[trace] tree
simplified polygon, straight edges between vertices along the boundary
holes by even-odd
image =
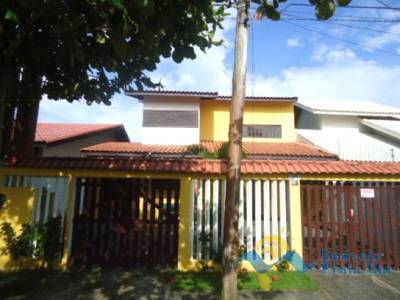
[[[184,1],[168,0],[161,1],[149,0],[20,0],[1,0],[0,5],[0,149],[1,159],[13,144],[15,152],[20,155],[31,155],[40,99],[45,95],[50,99],[56,100],[65,99],[71,102],[83,98],[89,104],[95,102],[110,105],[110,97],[124,89],[141,89],[145,87],[157,87],[146,74],[155,69],[161,57],[172,57],[175,62],[180,62],[186,58],[194,59],[196,57],[194,49],[198,46],[203,51],[219,42],[214,39],[215,30],[219,27],[224,16],[224,6],[216,9],[211,0]]]
[[[257,19],[265,17],[275,21],[280,20],[279,5],[287,0],[275,0],[271,1],[263,0],[238,0],[236,1],[228,1],[226,5],[236,4],[237,8],[237,16],[234,69],[232,84],[232,97],[230,109],[229,138],[228,165],[226,198],[224,223],[223,260],[222,299],[226,299],[233,300],[237,299],[237,271],[239,243],[238,221],[239,211],[240,173],[241,161],[242,129],[245,100],[246,71],[247,57],[247,42],[249,21],[249,8],[251,3],[257,4],[256,15]],[[337,5],[348,5],[352,0],[309,0],[310,4],[315,5],[315,12],[318,19],[325,20],[329,19],[334,13]]]

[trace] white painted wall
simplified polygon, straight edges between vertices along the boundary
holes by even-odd
[[[184,145],[199,144],[199,128],[162,128],[146,127],[142,127],[142,144],[171,145]]]
[[[142,127],[141,140],[142,144],[151,144],[174,145],[183,145],[198,144],[200,139],[200,131],[199,127],[195,128],[152,127]],[[151,97],[146,97],[143,101],[143,109],[152,110],[179,110],[181,111],[186,110],[191,111],[196,110],[198,113],[198,125],[200,125],[200,99],[193,97],[182,97],[176,98],[167,96],[165,97]]]
[[[319,116],[320,120],[320,123],[321,129],[334,128],[354,128],[359,129],[360,125],[358,116],[333,115],[321,115]]]
[[[160,99],[162,97],[153,97],[146,97],[143,101],[143,109],[166,110],[199,110],[200,102],[200,98],[190,97],[184,97],[177,99],[177,98],[165,96]]]

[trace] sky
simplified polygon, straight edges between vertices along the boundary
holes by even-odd
[[[350,6],[369,6],[386,8],[338,8],[334,17],[326,22],[316,20],[312,7],[295,4],[307,4],[309,0],[289,0],[281,5],[282,20],[278,22],[265,19],[259,20],[251,19],[249,33],[248,54],[247,95],[262,96],[297,96],[300,101],[330,101],[334,100],[371,101],[400,108],[400,0],[353,0]],[[196,60],[186,60],[179,64],[174,63],[171,59],[163,59],[156,70],[148,75],[156,82],[161,82],[166,90],[214,91],[224,95],[230,95],[234,55],[235,11],[230,11],[231,15],[224,21],[224,29],[217,33],[217,37],[224,40],[223,46],[210,48],[206,53],[196,50]],[[135,99],[118,93],[113,97],[111,106],[95,104],[88,106],[84,100],[72,102],[48,100],[45,96],[41,103],[39,114],[39,122],[99,123],[123,123],[132,141],[141,141],[142,105]],[[251,8],[251,16],[256,12]]]

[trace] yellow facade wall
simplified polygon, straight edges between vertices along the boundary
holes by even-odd
[[[187,174],[177,173],[156,173],[134,172],[125,172],[109,170],[70,170],[42,169],[2,168],[0,171],[0,179],[5,175],[44,176],[69,176],[70,180],[70,189],[68,197],[67,216],[67,226],[66,230],[64,255],[62,264],[65,268],[68,258],[72,235],[72,222],[74,198],[75,193],[74,188],[76,177],[93,177],[136,178],[170,178],[179,179],[181,184],[180,199],[180,211],[178,263],[178,269],[183,270],[200,270],[205,265],[199,261],[191,259],[190,239],[191,213],[191,183],[192,177]],[[32,208],[34,196],[34,189],[28,188],[0,188],[0,193],[6,194],[8,200],[5,206],[0,212],[0,223],[6,221],[12,222],[14,228],[18,231],[23,223],[30,223],[32,219]],[[297,179],[290,179],[291,217],[292,238],[291,243],[293,248],[298,254],[302,255],[301,209],[300,200],[300,184]],[[337,175],[324,175],[322,176],[303,176],[300,180],[333,180],[356,181],[400,181],[400,176],[395,176],[345,175],[341,176]],[[279,179],[288,179],[287,175],[276,176],[264,175],[244,175],[243,179],[266,179],[270,178]],[[8,257],[0,257],[0,269],[4,269],[8,261]],[[207,265],[216,269],[220,267],[210,260]],[[241,265],[252,271],[251,267],[245,262]],[[194,176],[198,177],[211,178],[209,176],[199,174]],[[221,175],[211,177],[215,178],[222,178],[225,176]]]
[[[294,142],[296,138],[295,131],[294,108],[294,104],[289,102],[276,103],[270,102],[247,102],[245,106],[244,117],[243,121],[245,125],[282,125],[282,139],[264,138],[244,138],[243,141],[252,142]],[[200,103],[200,140],[228,141],[229,117],[230,102],[202,100]]]
[[[19,234],[23,223],[31,223],[32,221],[34,194],[35,192],[33,188],[0,188],[0,193],[6,195],[6,201],[4,206],[0,211],[0,224],[4,222],[10,222],[16,233]],[[14,262],[10,261],[10,257],[5,255],[0,255],[0,270],[8,270],[12,269],[19,268]],[[3,238],[0,238],[0,248],[3,248],[5,245]]]

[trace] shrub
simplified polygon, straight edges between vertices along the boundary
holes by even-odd
[[[10,255],[12,260],[16,260],[22,258],[42,259],[49,264],[52,263],[61,257],[62,251],[62,241],[61,237],[62,231],[61,217],[59,216],[49,220],[43,224],[23,224],[20,234],[18,236],[12,227],[11,223],[5,222],[0,225],[0,234],[5,242],[5,247],[1,249],[1,253]]]
[[[287,272],[289,270],[290,266],[288,262],[289,261],[284,260],[282,261],[276,265],[277,270],[280,272]]]

